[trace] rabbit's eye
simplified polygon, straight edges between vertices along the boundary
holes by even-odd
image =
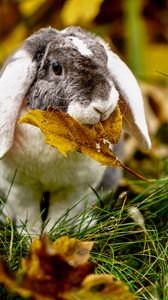
[[[62,73],[62,67],[60,63],[59,62],[55,62],[52,64],[52,68],[55,75],[61,75]]]

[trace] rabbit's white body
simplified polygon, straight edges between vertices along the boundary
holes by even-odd
[[[21,225],[21,229],[24,227],[22,223],[26,220],[28,229],[31,233],[35,233],[39,232],[42,224],[40,214],[40,203],[44,192],[50,192],[50,205],[48,219],[50,220],[46,226],[45,230],[50,230],[60,216],[64,214],[66,210],[71,208],[79,201],[91,191],[90,186],[95,188],[100,181],[106,169],[95,161],[79,153],[69,153],[67,159],[62,155],[53,147],[44,143],[44,138],[40,130],[36,127],[25,124],[20,124],[16,126],[15,135],[15,142],[10,150],[6,155],[3,160],[0,160],[0,190],[3,191],[3,196],[8,199],[4,212],[11,220],[14,216],[18,226]],[[71,215],[82,209],[82,202],[68,214]]]
[[[118,103],[123,115],[123,127],[130,134],[135,137],[141,146],[145,148],[150,148],[150,142],[145,117],[142,97],[137,83],[133,75],[126,65],[109,48],[103,40],[75,27],[71,27],[59,32],[50,28],[41,30],[28,38],[23,45],[21,49],[16,52],[4,69],[0,78],[0,195],[7,199],[3,211],[2,218],[8,217],[15,220],[17,225],[22,227],[27,219],[27,228],[32,233],[39,233],[41,229],[40,203],[45,192],[49,193],[49,206],[47,230],[52,227],[59,217],[89,193],[90,185],[94,188],[99,187],[104,176],[109,183],[105,185],[110,187],[111,183],[110,174],[115,171],[107,169],[91,159],[79,153],[71,153],[65,158],[49,145],[45,144],[43,136],[39,129],[31,125],[17,123],[18,118],[30,108],[46,109],[50,106],[67,112],[72,116],[85,124],[95,124],[100,121],[108,118]],[[71,210],[73,214],[81,208],[82,204]],[[24,103],[25,94],[28,102]]]

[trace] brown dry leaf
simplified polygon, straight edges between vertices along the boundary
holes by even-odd
[[[0,282],[12,291],[15,292],[24,297],[31,297],[35,300],[71,300],[75,299],[88,300],[121,300],[134,300],[135,296],[130,293],[125,285],[110,275],[96,275],[90,274],[95,270],[95,265],[88,262],[90,251],[93,245],[93,242],[80,241],[73,238],[63,237],[52,243],[49,241],[48,237],[44,237],[40,240],[34,240],[31,246],[27,257],[23,260],[21,269],[16,274],[11,274],[6,268],[4,263],[0,262]]]
[[[108,275],[106,274],[100,275],[90,274],[84,279],[82,283],[81,288],[64,294],[64,298],[67,300],[76,300],[74,299],[82,300],[86,300],[84,299],[91,300],[133,300],[137,299],[137,297],[129,292],[129,290],[127,286],[122,283],[122,282],[115,279],[112,275]]]
[[[22,261],[22,267],[15,275],[9,273],[2,262],[0,265],[0,282],[5,284],[11,291],[15,292],[24,297],[30,296],[37,300],[50,300],[63,299],[63,292],[67,292],[75,287],[79,287],[83,279],[94,270],[95,266],[94,264],[88,262],[90,251],[94,243],[90,242],[80,241],[66,237],[62,237],[52,244],[47,237],[43,237],[41,240],[35,239],[31,246],[27,257]]]
[[[51,111],[31,110],[25,115],[20,118],[19,123],[26,123],[31,124],[40,128],[45,137],[45,142],[58,149],[57,150],[65,156],[66,156],[68,151],[78,151],[84,154],[89,156],[93,159],[99,161],[102,165],[117,166],[121,166],[120,162],[110,148],[110,143],[114,144],[117,143],[120,137],[122,129],[122,117],[120,113],[119,107],[117,107],[109,118],[105,122],[100,122],[94,126],[90,127],[83,126],[81,123],[74,119],[70,115],[57,111]]]
[[[90,252],[93,246],[93,242],[89,242],[85,241],[82,242],[74,238],[69,239],[69,238],[65,236],[56,240],[53,244],[54,248],[56,249],[56,253],[60,255],[62,259],[68,263],[70,265],[74,267],[80,266],[81,265],[87,263],[88,260],[90,255]]]

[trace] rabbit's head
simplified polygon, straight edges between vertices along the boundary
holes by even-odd
[[[29,104],[33,109],[37,108],[43,110],[52,107],[69,113],[69,114],[85,124],[94,124],[109,117],[118,102],[119,95],[115,87],[109,70],[107,66],[107,56],[104,48],[94,37],[75,28],[71,32],[65,31],[55,34],[51,41],[47,44],[44,55],[42,55],[37,72],[36,78],[31,87],[28,93]],[[79,32],[82,38],[78,36]]]
[[[70,27],[60,31],[49,28],[41,30],[31,36],[25,41],[23,45],[13,56],[7,64],[0,78],[0,156],[2,157],[9,149],[13,142],[15,126],[24,97],[27,95],[27,104],[30,108],[34,109],[38,108],[44,110],[50,107],[66,112],[84,124],[96,124],[98,121],[107,119],[115,108],[118,102],[124,118],[124,129],[136,138],[142,147],[147,148],[151,147],[144,112],[142,96],[137,83],[131,72],[118,56],[111,51],[108,46],[102,39],[82,30],[77,27]]]

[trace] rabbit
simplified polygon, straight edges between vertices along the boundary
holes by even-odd
[[[84,197],[89,193],[90,185],[94,188],[101,187],[108,188],[112,187],[117,175],[114,168],[102,166],[97,162],[86,156],[79,153],[69,153],[67,158],[63,157],[56,149],[45,143],[41,131],[34,126],[26,124],[17,124],[18,119],[30,109],[37,109],[46,110],[50,107],[67,113],[84,124],[93,125],[108,118],[114,110],[118,103],[123,116],[123,129],[129,134],[136,139],[140,146],[145,149],[150,149],[151,145],[144,109],[142,95],[135,77],[123,61],[113,52],[102,38],[84,30],[79,27],[72,26],[59,31],[50,27],[41,29],[26,39],[23,44],[8,60],[2,69],[0,77],[0,196],[6,200],[1,217],[3,221],[7,217],[14,220],[19,231],[26,222],[28,232],[32,235],[41,233],[42,221],[40,210],[40,204],[44,194],[48,195],[49,203],[47,219],[45,230],[50,231],[60,216],[82,199],[84,204]],[[70,213],[75,214],[82,208],[78,204]],[[117,146],[120,149],[121,140]]]

